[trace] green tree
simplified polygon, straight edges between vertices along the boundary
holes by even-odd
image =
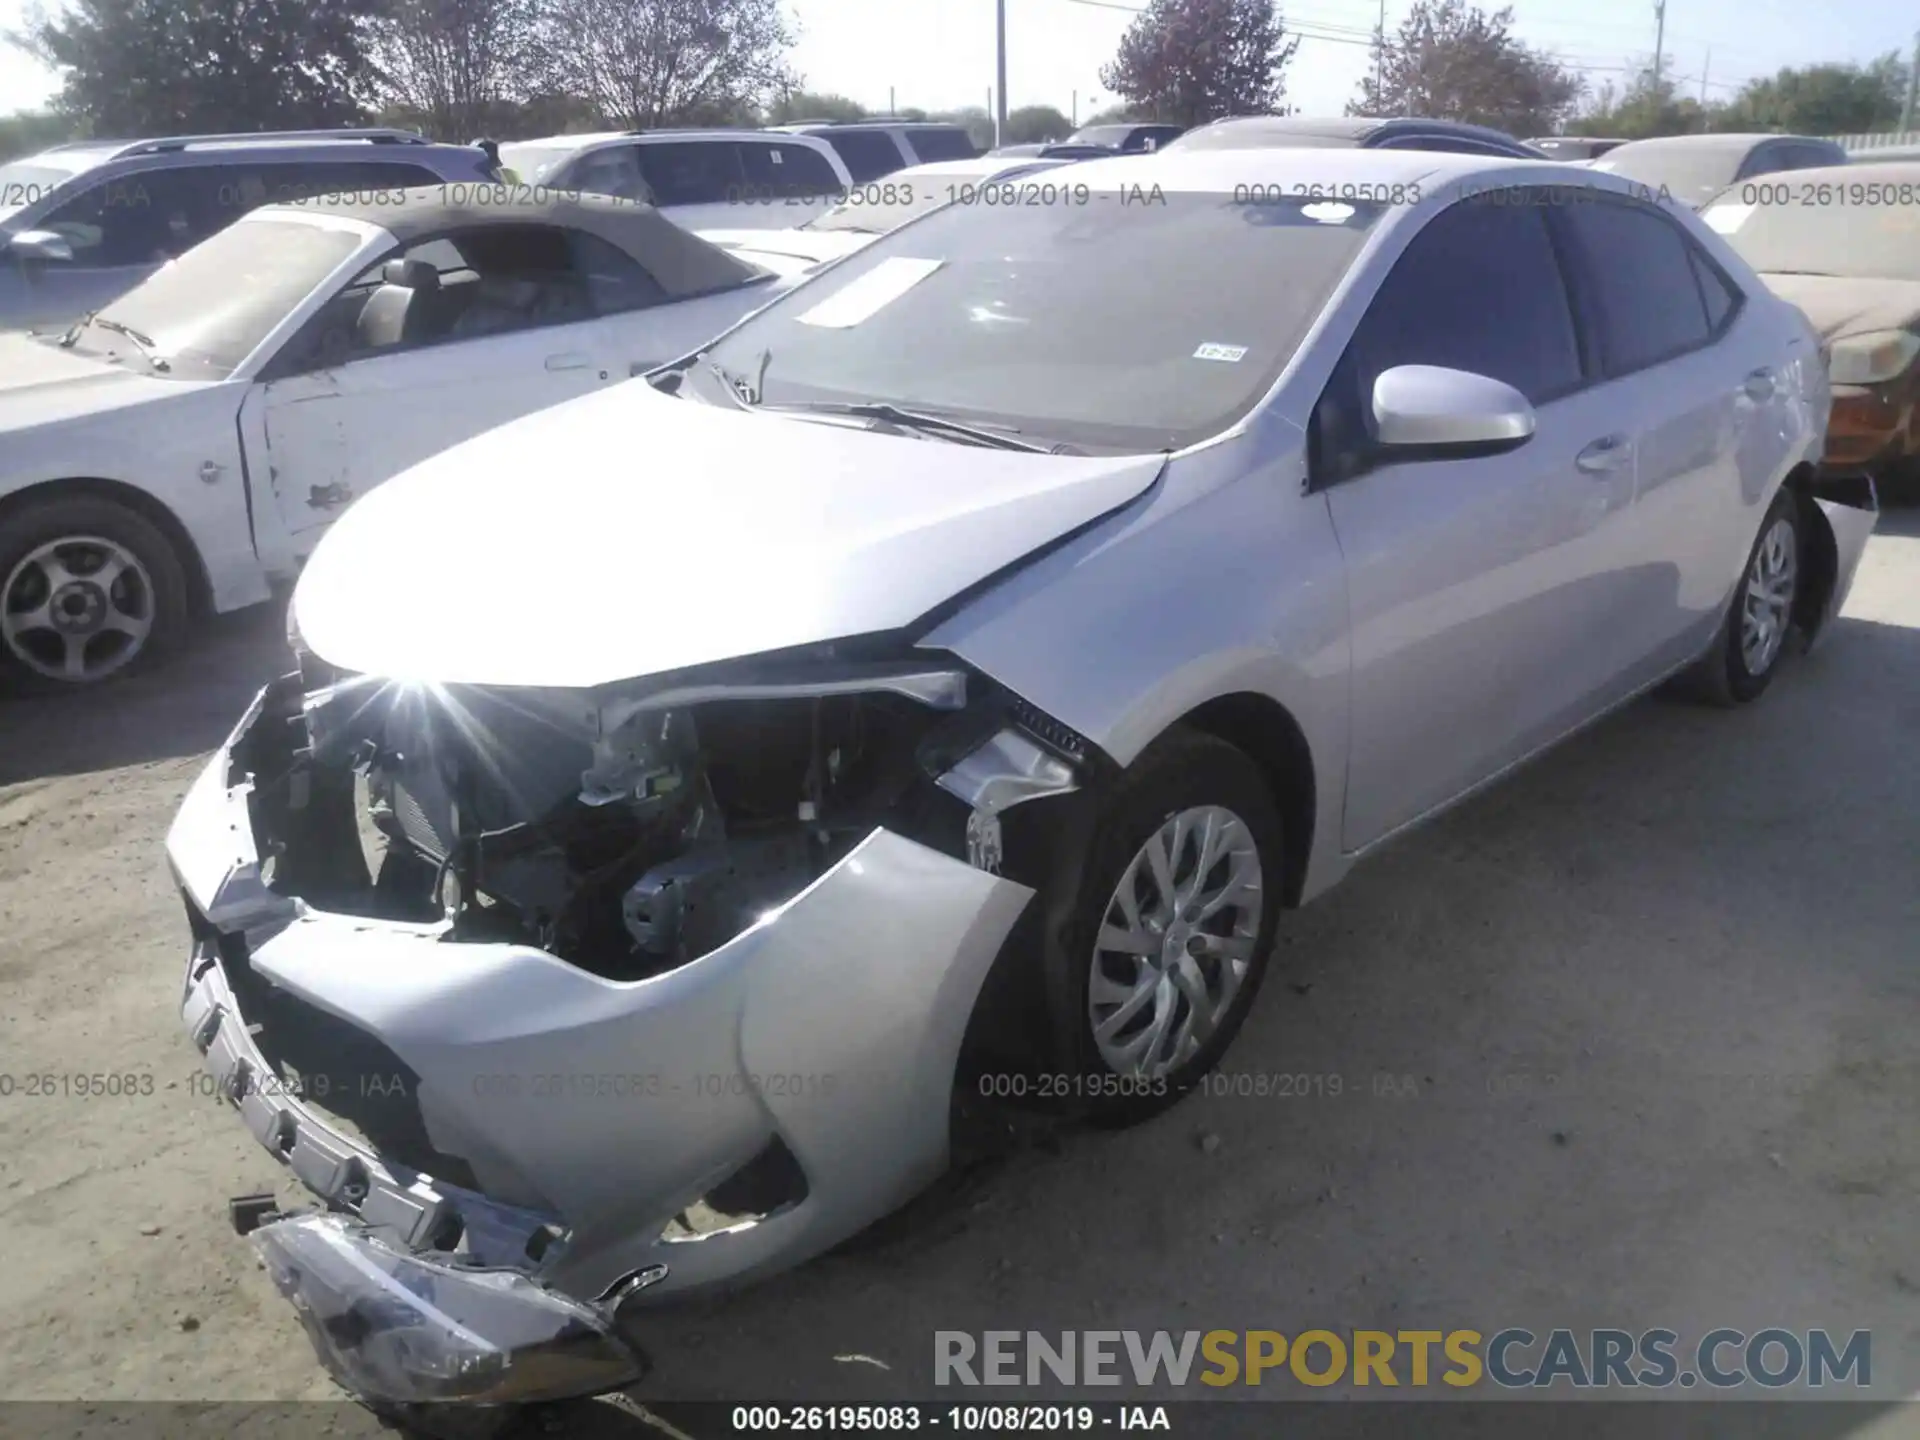
[[[1649,62],[1635,71],[1624,88],[1617,91],[1610,81],[1602,87],[1592,107],[1567,121],[1567,130],[1572,133],[1631,140],[1730,129],[1722,120],[1723,107],[1701,105],[1695,97],[1679,95],[1677,83],[1664,75],[1656,85]]]
[[[336,126],[360,121],[373,97],[376,74],[366,46],[372,0],[75,0],[62,13],[35,16],[15,42],[63,74],[60,109],[86,117],[96,134],[134,136]]]
[[[1350,115],[1431,117],[1487,125],[1522,137],[1552,131],[1576,105],[1584,88],[1583,80],[1549,55],[1530,49],[1511,35],[1512,7],[1488,13],[1462,0],[1416,0],[1391,41],[1377,30],[1374,45],[1375,72],[1362,79],[1356,99],[1346,107]]]
[[[1113,61],[1100,69],[1102,86],[1157,119],[1191,126],[1234,114],[1270,113],[1280,106],[1285,92],[1284,71],[1298,47],[1298,38],[1289,38],[1274,0],[1153,0],[1128,28]]]
[[[0,164],[78,138],[82,138],[83,127],[77,118],[52,111],[21,111],[0,117]]]
[[[1020,144],[1062,140],[1072,132],[1073,127],[1069,118],[1055,107],[1042,105],[1020,107],[1010,111],[1007,120],[1005,143]]]
[[[967,130],[970,140],[977,150],[985,151],[994,145],[994,121],[985,108],[976,106],[933,112],[925,118],[933,121],[960,125]]]
[[[778,97],[768,109],[767,124],[790,124],[813,120],[841,122],[865,119],[870,112],[858,102],[839,94],[798,90]]]
[[[1888,53],[1868,65],[1825,63],[1799,68],[1782,68],[1774,77],[1749,81],[1725,107],[1718,128],[1733,131],[1773,131],[1817,135],[1868,133],[1896,127],[1901,119],[1909,68],[1896,54]]]

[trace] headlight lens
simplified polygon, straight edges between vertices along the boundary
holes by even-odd
[[[296,659],[305,653],[304,642],[297,621],[296,607],[293,600],[289,599],[286,615],[286,641]]]
[[[1920,335],[1905,330],[1874,332],[1843,338],[1832,343],[1829,374],[1832,383],[1855,385],[1876,384],[1891,380],[1904,373],[1920,353]]]

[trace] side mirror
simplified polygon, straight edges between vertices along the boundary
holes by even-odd
[[[74,257],[71,242],[65,237],[55,232],[40,230],[25,230],[15,234],[8,240],[8,249],[13,256],[21,260],[43,262],[71,262]]]
[[[1469,455],[1503,453],[1527,442],[1536,430],[1535,412],[1522,394],[1505,383],[1480,374],[1434,366],[1409,365],[1392,368],[1377,376],[1371,401],[1377,445],[1388,452],[1427,452],[1435,458],[1464,458]]]

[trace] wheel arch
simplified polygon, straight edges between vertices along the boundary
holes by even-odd
[[[1284,829],[1285,906],[1294,907],[1300,904],[1315,838],[1318,799],[1312,753],[1302,727],[1288,709],[1270,696],[1257,692],[1239,691],[1212,698],[1181,716],[1176,724],[1204,733],[1231,745],[1248,756],[1261,771],[1281,816]]]
[[[1839,555],[1837,539],[1824,513],[1814,501],[1815,467],[1804,461],[1789,472],[1781,488],[1794,497],[1802,544],[1803,581],[1795,596],[1792,621],[1810,637],[1823,625],[1839,576]]]
[[[71,477],[34,483],[0,497],[0,525],[4,525],[17,511],[39,502],[68,498],[89,497],[116,503],[153,524],[173,547],[187,581],[190,612],[203,616],[212,610],[212,583],[203,557],[180,518],[163,502],[146,491],[125,482],[96,477]]]

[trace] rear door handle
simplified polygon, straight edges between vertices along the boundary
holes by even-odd
[[[592,363],[589,357],[575,353],[568,353],[549,356],[545,361],[545,369],[551,372],[569,371],[590,368]]]
[[[1771,368],[1763,367],[1753,371],[1745,378],[1742,388],[1744,395],[1756,401],[1764,401],[1773,397],[1777,388],[1777,381],[1775,373]]]
[[[1632,450],[1624,436],[1610,435],[1594,441],[1584,448],[1576,457],[1576,465],[1581,471],[1591,474],[1607,474],[1616,470],[1628,460]]]

